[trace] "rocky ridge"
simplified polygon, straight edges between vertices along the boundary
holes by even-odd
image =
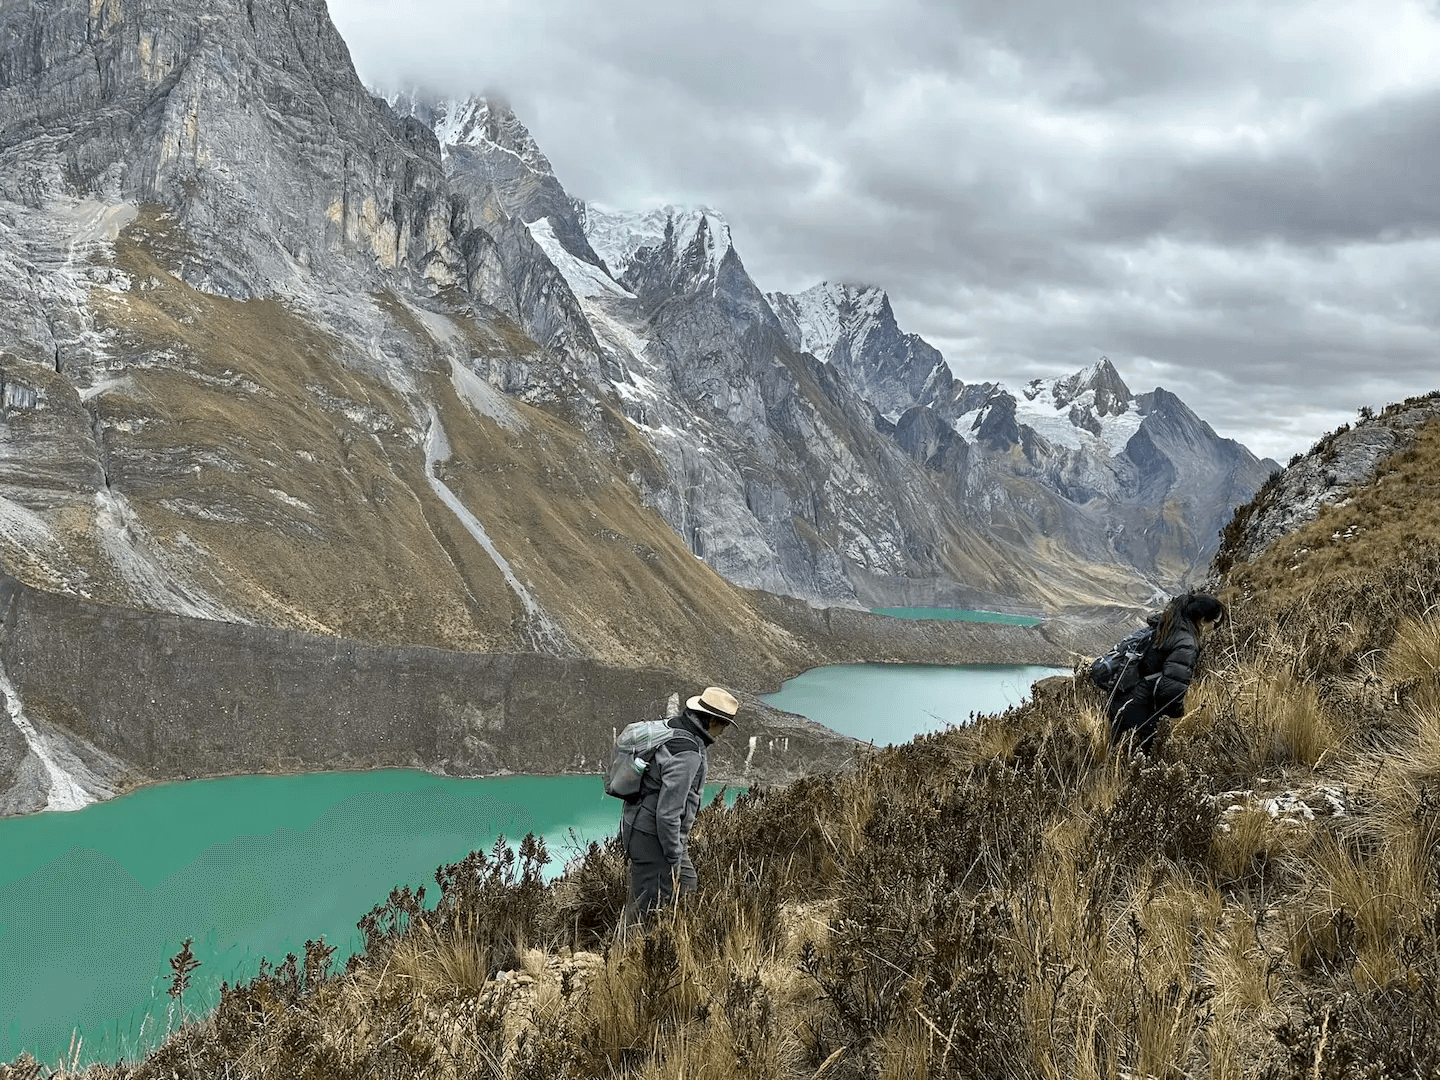
[[[1347,424],[1324,437],[1303,455],[1297,455],[1283,471],[1277,469],[1250,505],[1244,507],[1231,525],[1223,558],[1226,565],[1248,561],[1278,539],[1315,520],[1326,507],[1345,505],[1354,490],[1371,484],[1383,462],[1411,445],[1422,427],[1440,417],[1440,393],[1392,404],[1377,415],[1363,413],[1355,425]]]
[[[863,398],[892,423],[918,402],[949,396],[955,381],[942,355],[919,336],[900,332],[886,293],[881,289],[823,282],[800,294],[768,293],[767,298],[779,318],[788,338],[796,347],[841,370]]]
[[[1063,501],[1048,507],[1046,535],[1059,530],[1072,545],[1097,557],[1107,548],[1155,582],[1159,592],[1202,574],[1217,547],[1219,529],[1277,465],[1259,460],[1235,440],[1222,439],[1176,396],[1159,388],[1148,394],[1134,395],[1107,357],[1071,376],[1032,380],[1016,391],[997,383],[967,384],[955,377],[943,357],[920,338],[901,332],[883,289],[823,283],[799,295],[768,294],[791,342],[841,370],[879,414],[876,423],[928,467],[949,477],[957,499],[980,509],[979,519],[993,529],[1016,528],[1008,505],[1013,498],[1035,506],[1037,494],[1014,487],[1017,479],[1033,480]]]

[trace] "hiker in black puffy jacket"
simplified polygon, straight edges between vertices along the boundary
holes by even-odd
[[[642,777],[639,801],[627,804],[621,818],[620,839],[631,863],[630,895],[624,921],[631,922],[671,902],[677,891],[682,894],[695,891],[699,883],[688,853],[688,835],[699,810],[708,768],[707,747],[735,721],[739,703],[727,690],[710,686],[702,694],[689,698],[682,712],[668,722],[678,733],[656,749]]]
[[[1184,715],[1186,694],[1199,662],[1202,646],[1210,628],[1224,618],[1225,610],[1220,601],[1209,594],[1190,592],[1174,598],[1158,618],[1154,642],[1145,651],[1136,667],[1123,675],[1107,705],[1112,743],[1118,746],[1128,742],[1136,749],[1148,753],[1152,747],[1161,715],[1177,719]]]

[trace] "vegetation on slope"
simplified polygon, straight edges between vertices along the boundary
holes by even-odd
[[[1212,643],[1184,718],[1165,731],[1153,758],[1118,759],[1105,743],[1102,698],[1082,678],[1047,680],[1024,707],[856,760],[853,768],[705,809],[693,842],[704,894],[641,932],[616,935],[626,866],[616,849],[594,846],[551,886],[542,884],[543,848],[528,840],[517,856],[502,848],[437,872],[438,907],[397,892],[362,921],[367,947],[342,973],[330,973],[321,948],[226,993],[216,1013],[188,1024],[146,1061],[89,1069],[95,1080],[165,1077],[775,1077],[1403,1077],[1440,1075],[1440,522],[1431,517],[1440,459],[1440,427],[1432,425],[1384,467],[1381,482],[1230,571],[1224,590],[1233,614]]]

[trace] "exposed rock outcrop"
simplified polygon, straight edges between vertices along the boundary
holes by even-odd
[[[1224,566],[1247,561],[1281,537],[1315,519],[1325,507],[1344,503],[1355,488],[1371,484],[1382,462],[1411,445],[1419,428],[1440,417],[1440,392],[1389,405],[1380,415],[1364,415],[1353,425],[1345,425],[1318,441],[1305,455],[1297,455],[1283,471],[1277,469],[1252,503],[1244,508],[1228,531],[1227,542],[1221,554]]]

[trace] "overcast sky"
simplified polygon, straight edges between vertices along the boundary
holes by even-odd
[[[711,206],[728,217],[738,253],[762,290],[799,291],[824,279],[884,286],[902,327],[939,346],[961,380],[1009,382],[1074,371],[1108,354],[1133,390],[1173,389],[1218,430],[1281,462],[1357,412],[1440,387],[1440,20],[1433,3],[1375,0],[1159,2],[1155,0],[729,0],[723,5],[645,0],[329,0],[362,77],[374,86],[419,81],[447,93],[497,92],[511,102],[573,196],[623,209],[670,203]]]

